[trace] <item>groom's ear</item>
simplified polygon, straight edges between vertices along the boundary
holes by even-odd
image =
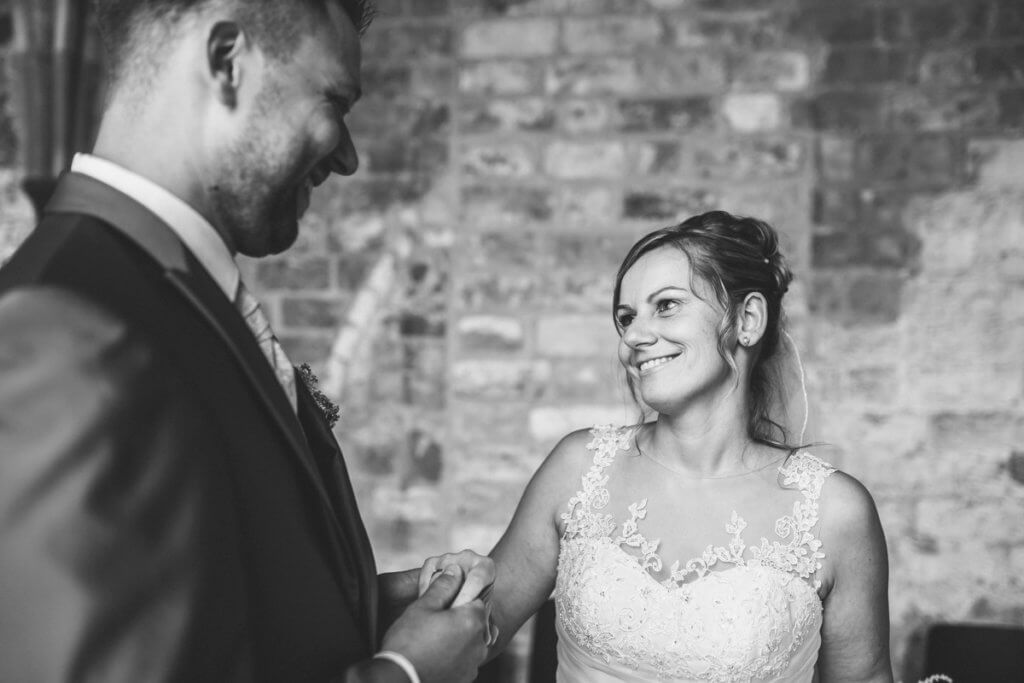
[[[749,339],[749,343],[744,346],[756,344],[762,337],[767,326],[767,300],[761,292],[752,292],[747,294],[740,308],[737,323],[737,337]]]
[[[237,106],[239,89],[247,75],[243,57],[248,49],[248,37],[236,21],[221,21],[213,25],[207,38],[206,55],[208,72],[216,90],[216,95],[222,103],[231,108]]]

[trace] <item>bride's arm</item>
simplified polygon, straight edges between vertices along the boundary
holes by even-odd
[[[829,568],[824,584],[829,588],[824,603],[821,650],[818,663],[822,683],[893,683],[889,651],[888,564],[885,540],[874,503],[868,491],[856,479],[837,471],[827,481],[821,497],[821,537]]]
[[[550,596],[554,588],[560,540],[560,516],[572,496],[579,490],[588,454],[586,445],[592,438],[586,429],[566,435],[555,447],[529,482],[508,528],[491,553],[496,566],[496,576],[491,598],[493,624],[498,627],[498,638],[489,650],[489,657],[498,654],[523,624]]]

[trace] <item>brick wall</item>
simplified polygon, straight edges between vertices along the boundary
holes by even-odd
[[[778,227],[799,278],[787,301],[794,335],[803,350],[813,408],[811,437],[831,443],[823,454],[864,481],[876,496],[890,545],[893,654],[899,676],[916,681],[922,629],[934,621],[974,619],[1024,625],[1024,182],[1024,4],[1011,0],[378,0],[382,12],[365,39],[365,96],[351,122],[364,165],[355,178],[332,180],[316,198],[297,247],[281,258],[243,265],[295,360],[309,361],[344,404],[339,430],[382,568],[407,567],[441,548],[489,548],[500,535],[531,472],[563,432],[598,421],[626,421],[636,416],[622,386],[608,310],[613,272],[629,244],[642,233],[713,206],[766,218]],[[25,222],[23,203],[11,189],[1,191],[0,245],[14,242]],[[2,154],[10,188],[18,167]]]

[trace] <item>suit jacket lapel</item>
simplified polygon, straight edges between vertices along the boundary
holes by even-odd
[[[114,228],[136,243],[161,264],[169,281],[193,306],[230,349],[257,396],[266,406],[291,446],[290,455],[296,459],[319,494],[328,511],[333,511],[335,506],[315,463],[301,425],[278,380],[242,317],[212,278],[164,223],[147,209],[123,194],[101,182],[81,174],[70,173],[65,175],[46,207],[46,213],[75,213],[95,217]],[[351,575],[358,576],[360,585],[372,599],[376,590],[375,569],[369,554],[369,570],[375,573],[371,588],[367,583],[360,560],[368,556],[364,553],[355,554],[350,563],[344,558],[357,549],[366,537],[353,500],[349,509],[328,513],[332,553],[341,583],[346,589],[349,599],[358,605],[363,601],[351,593]],[[358,530],[346,528],[342,520],[351,516],[355,519]],[[351,498],[351,486],[345,486],[347,493]],[[366,614],[365,606],[358,611]],[[345,568],[338,565],[355,565]]]

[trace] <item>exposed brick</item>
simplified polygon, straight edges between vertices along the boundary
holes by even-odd
[[[407,4],[408,10],[411,14],[419,16],[445,16],[450,10],[450,0],[407,0]]]
[[[257,283],[260,288],[266,290],[319,290],[326,289],[330,283],[330,263],[328,259],[319,257],[293,258],[264,259],[257,263],[256,270]]]
[[[916,63],[911,52],[907,51],[873,47],[871,48],[851,48],[837,49],[830,52],[826,60],[824,72],[822,76],[823,82],[831,85],[840,84],[853,84],[857,85],[893,82],[905,82],[916,69]]]
[[[635,421],[636,412],[610,402],[606,404],[581,404],[559,407],[534,407],[529,414],[529,433],[536,441],[544,446],[553,447],[562,436],[579,429],[588,429],[597,424],[625,424]]]
[[[324,377],[324,365],[330,354],[333,339],[332,335],[321,333],[310,333],[304,334],[286,333],[279,336],[279,340],[290,361],[296,364],[309,363],[314,373],[321,377]]]
[[[1010,477],[1019,484],[1024,484],[1024,452],[1020,451],[1015,451],[1011,454],[1007,464],[1007,470]]]
[[[587,316],[574,316],[559,315],[557,316],[541,316],[537,322],[536,343],[537,350],[542,356],[555,357],[612,356],[617,344],[617,334],[607,315]]]
[[[581,143],[556,142],[547,147],[545,158],[545,170],[550,175],[561,178],[603,178],[621,177],[626,171],[625,148],[621,142],[603,142]]]
[[[602,400],[612,403],[621,398],[625,385],[624,374],[616,359],[610,356],[605,359],[556,359],[551,362],[551,377],[539,390],[541,400],[564,402],[586,402],[596,400]]]
[[[521,228],[524,223],[532,223],[546,221],[551,218],[553,210],[553,201],[549,190],[537,188],[471,186],[462,189],[462,223],[475,229],[487,227],[510,227]]]
[[[444,409],[447,384],[446,377],[446,348],[443,340],[423,339],[403,343],[403,399],[405,403],[422,406],[429,406],[434,409]]]
[[[452,367],[452,380],[453,390],[458,398],[480,400],[514,400],[527,398],[536,378],[543,381],[544,375],[543,365],[530,361],[506,359],[492,360],[477,359],[456,362]]]
[[[882,136],[862,139],[858,145],[858,163],[860,174],[866,179],[877,181],[902,181],[929,186],[951,184],[961,177],[965,162],[961,143],[955,138],[944,136]]]
[[[947,89],[925,91],[904,89],[890,94],[889,108],[893,127],[919,131],[956,131],[968,129],[989,129],[997,125],[999,118],[999,98],[1001,94],[990,90],[969,90],[951,91]]]
[[[470,176],[508,178],[519,178],[528,176],[534,173],[536,165],[533,150],[522,144],[510,143],[504,144],[496,143],[494,144],[465,144],[460,154],[460,163],[462,170]]]
[[[444,337],[446,329],[446,320],[436,313],[432,314],[426,314],[419,312],[405,311],[398,318],[399,333],[404,337]]]
[[[810,63],[807,55],[799,52],[783,51],[762,51],[750,53],[744,53],[735,57],[732,67],[732,81],[734,85],[744,89],[791,92],[806,89],[810,83]]]
[[[727,68],[725,58],[719,54],[700,51],[687,51],[673,54],[668,52],[644,53],[638,58],[639,66],[639,75],[643,91],[648,93],[673,95],[717,91],[727,84]]]
[[[490,95],[508,95],[529,93],[538,89],[541,81],[541,67],[535,63],[511,61],[489,61],[462,65],[459,74],[459,87],[462,92]]]
[[[465,133],[485,133],[523,131],[544,131],[552,129],[555,123],[555,116],[552,104],[544,100],[536,98],[525,98],[514,100],[492,100],[462,103],[459,112],[460,130]]]
[[[980,81],[976,73],[975,63],[976,57],[974,47],[958,46],[951,48],[938,48],[926,51],[921,55],[917,70],[917,80],[932,87],[941,86],[953,86],[976,83]]]
[[[683,132],[701,129],[710,129],[713,125],[712,107],[710,98],[706,96],[696,96],[683,98],[624,100],[619,103],[622,130],[630,132],[635,131],[674,131]]]
[[[1024,83],[1024,45],[1019,45],[1005,46],[983,46],[976,49],[974,55],[974,65],[976,75],[985,82],[1009,82],[1019,84]]]
[[[994,36],[998,38],[1019,39],[1024,32],[1024,6],[1016,0],[998,0],[994,3],[993,32]]]
[[[682,220],[691,216],[714,208],[718,203],[715,193],[708,188],[679,189],[628,191],[623,201],[623,216],[630,219],[663,221]]]
[[[819,187],[814,191],[813,210],[813,219],[816,224],[834,227],[840,227],[859,224],[861,215],[861,202],[855,190],[844,187]]]
[[[881,16],[881,37],[888,42],[950,43],[957,41],[975,41],[985,38],[988,33],[993,8],[987,3],[940,2],[934,1],[911,6],[883,8]]]
[[[873,92],[858,91],[854,92],[826,92],[804,102],[794,109],[795,124],[822,131],[866,131],[877,130],[886,126],[887,120],[884,96]]]
[[[363,48],[368,60],[397,62],[429,59],[450,58],[453,54],[453,36],[451,27],[434,24],[420,23],[413,25],[392,25],[374,26],[373,30],[367,32],[363,42]]]
[[[291,327],[305,327],[335,329],[342,320],[348,302],[337,298],[287,297],[281,301],[282,319],[285,325]]]
[[[455,251],[456,265],[459,270],[470,269],[495,269],[503,271],[529,269],[536,264],[543,251],[536,234],[524,229],[511,232],[487,232],[466,234],[460,240],[460,247]]]
[[[523,57],[528,56],[544,56],[553,54],[556,50],[558,38],[558,25],[555,20],[548,18],[537,18],[533,19],[480,21],[468,24],[463,31],[461,54],[466,57],[475,58],[486,58],[498,56]]]
[[[493,270],[464,273],[456,282],[457,299],[461,308],[468,311],[490,312],[495,310],[520,308],[532,305],[536,302],[538,285],[536,276],[533,272],[519,271]]]
[[[467,352],[503,352],[516,351],[523,348],[525,335],[522,324],[517,318],[509,317],[479,315],[463,317],[459,321],[457,327],[460,348]]]
[[[675,15],[667,17],[670,39],[676,46],[684,48],[708,47],[756,50],[778,47],[790,42],[783,15],[771,13],[770,10],[757,13],[744,13],[736,15],[699,15],[695,14]]]
[[[545,78],[545,89],[548,94],[588,95],[593,94],[629,94],[637,92],[641,87],[641,79],[635,60],[621,57],[585,57],[562,58],[548,66]]]
[[[856,147],[853,138],[823,135],[818,138],[817,155],[817,165],[818,171],[823,179],[834,181],[845,181],[853,179],[856,171]]]
[[[635,172],[641,174],[656,174],[675,173],[682,170],[687,161],[684,157],[682,144],[675,142],[641,142],[631,145],[630,154],[631,160],[630,165]]]
[[[798,173],[803,167],[805,155],[802,142],[796,139],[771,138],[735,139],[736,140],[708,141],[682,147],[683,153],[693,154],[693,162],[702,177],[750,179],[759,178],[777,178]]]
[[[611,127],[616,119],[611,106],[608,102],[601,100],[579,99],[572,99],[559,103],[558,112],[559,128],[570,134],[594,133],[604,131]]]
[[[998,121],[999,126],[1004,129],[1019,129],[1024,128],[1024,90],[1007,90],[999,92],[998,97],[999,116]]]
[[[878,29],[878,9],[869,5],[852,3],[847,5],[831,4],[826,6],[804,7],[791,15],[791,23],[787,28],[796,34],[806,38],[823,40],[831,45],[842,45],[874,42]]]
[[[617,222],[621,203],[621,191],[616,188],[597,186],[586,182],[583,186],[568,185],[561,188],[559,194],[559,211],[561,218],[560,223],[564,223],[567,227],[581,226],[592,228]]]
[[[408,91],[411,83],[411,76],[412,72],[408,65],[402,64],[369,63],[364,65],[361,70],[362,86],[368,93],[372,93],[374,97],[383,98],[391,98],[403,94]],[[360,105],[364,109],[368,108],[364,103]]]
[[[565,20],[563,40],[567,51],[571,54],[588,54],[631,53],[637,50],[657,46],[663,34],[663,26],[657,17],[639,16],[603,16],[591,18],[570,18]]]
[[[885,269],[902,269],[912,265],[920,251],[920,243],[917,237],[902,230],[879,231],[875,230],[858,232],[852,230],[817,234],[812,238],[812,263],[817,268],[851,268],[865,266],[872,266]]]
[[[733,129],[742,132],[748,132],[772,130],[776,129],[780,126],[782,117],[782,106],[779,97],[773,94],[731,94],[724,98],[722,104],[722,113]]]

